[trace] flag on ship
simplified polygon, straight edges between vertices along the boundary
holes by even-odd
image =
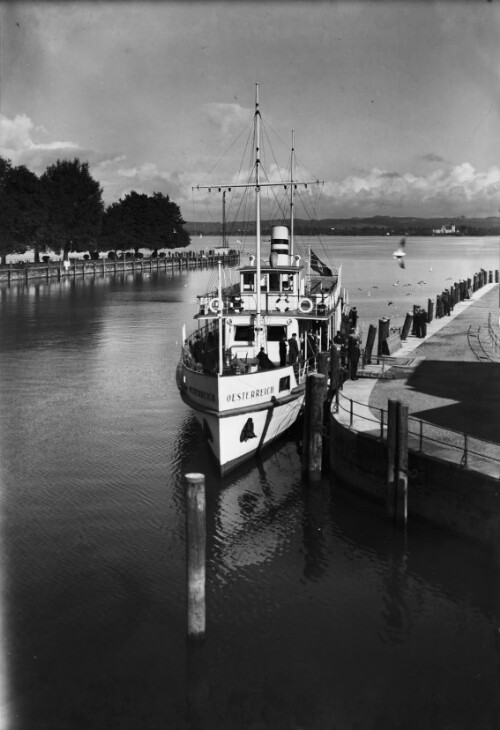
[[[311,269],[318,273],[322,276],[333,276],[333,273],[331,269],[323,263],[313,251],[311,251],[310,258],[310,263]]]

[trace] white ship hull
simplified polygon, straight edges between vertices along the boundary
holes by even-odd
[[[304,401],[304,387],[297,386],[292,366],[271,371],[232,376],[220,379],[195,372],[179,364],[178,381],[182,398],[193,410],[209,446],[219,466],[222,476],[249,459],[293,426],[299,417]],[[280,383],[289,383],[290,387],[279,390]]]

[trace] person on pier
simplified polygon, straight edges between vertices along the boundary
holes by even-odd
[[[351,331],[349,335],[348,348],[348,354],[350,377],[353,381],[358,379],[357,374],[358,365],[360,357],[359,337],[356,333],[355,329],[351,327]]]

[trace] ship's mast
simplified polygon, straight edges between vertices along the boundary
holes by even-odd
[[[256,308],[255,331],[255,342],[257,353],[262,345],[262,333],[261,296],[261,215],[260,192],[260,120],[261,122],[259,107],[259,85],[256,83],[255,114],[255,179],[256,201]]]
[[[222,246],[227,248],[226,231],[226,189],[222,193]]]
[[[293,255],[294,249],[294,184],[293,180],[294,168],[294,132],[292,129],[291,159],[290,166],[291,191],[290,193],[290,255]]]
[[[223,328],[224,320],[223,322],[222,291],[222,263],[219,258],[218,265],[218,298],[221,305],[218,310],[218,325],[219,329],[218,346],[218,355],[219,359],[218,372],[218,377],[222,376],[223,372]]]

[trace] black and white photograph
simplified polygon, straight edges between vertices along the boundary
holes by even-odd
[[[0,730],[500,730],[500,0],[0,0]]]

